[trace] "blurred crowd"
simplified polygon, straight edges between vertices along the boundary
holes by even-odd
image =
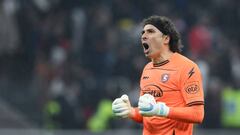
[[[133,105],[137,103],[139,92],[139,82],[142,69],[148,61],[144,56],[140,42],[141,24],[142,19],[151,15],[163,15],[172,19],[181,34],[184,47],[183,54],[196,62],[199,66],[202,72],[204,80],[205,102],[205,118],[203,128],[221,128],[221,111],[223,106],[221,98],[221,93],[226,87],[240,91],[240,46],[239,33],[240,15],[239,0],[171,0],[101,0],[93,0],[89,1],[79,0],[0,0],[0,97],[5,100],[25,114],[40,128],[86,129],[90,120],[96,113],[102,100],[111,100],[125,93],[129,95]],[[138,127],[132,123],[114,125],[118,120],[112,119],[108,122],[115,128]]]

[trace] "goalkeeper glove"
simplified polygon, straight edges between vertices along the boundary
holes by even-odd
[[[164,117],[168,116],[169,110],[169,108],[165,103],[161,102],[156,102],[154,97],[152,95],[148,94],[143,94],[145,95],[140,96],[138,104],[138,107],[141,115],[144,116],[160,116]]]
[[[131,106],[128,96],[125,94],[123,95],[119,98],[115,99],[112,104],[112,110],[115,116],[116,116],[120,117],[125,118],[129,117],[133,108]]]

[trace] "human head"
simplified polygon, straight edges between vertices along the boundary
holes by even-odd
[[[179,32],[177,31],[172,21],[168,18],[164,16],[159,16],[153,15],[155,16],[150,16],[150,17],[143,20],[143,27],[149,24],[153,25],[154,26],[165,35],[169,36],[169,47],[170,51],[175,52],[181,53],[179,52],[183,51],[180,49],[184,46],[182,46]]]

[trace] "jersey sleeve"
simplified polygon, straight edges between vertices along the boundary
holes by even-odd
[[[136,106],[135,109],[134,107],[132,111],[134,112],[130,113],[133,115],[130,115],[130,118],[135,121],[139,123],[142,123],[143,121],[143,117],[139,112],[139,110]]]
[[[204,104],[204,95],[203,91],[202,78],[200,70],[196,64],[194,63],[189,63],[191,64],[186,64],[186,66],[184,68],[180,78],[180,87],[182,94],[187,106],[197,105]]]

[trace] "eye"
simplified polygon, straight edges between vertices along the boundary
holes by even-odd
[[[148,29],[147,32],[149,33],[153,33],[156,32],[152,29]]]

